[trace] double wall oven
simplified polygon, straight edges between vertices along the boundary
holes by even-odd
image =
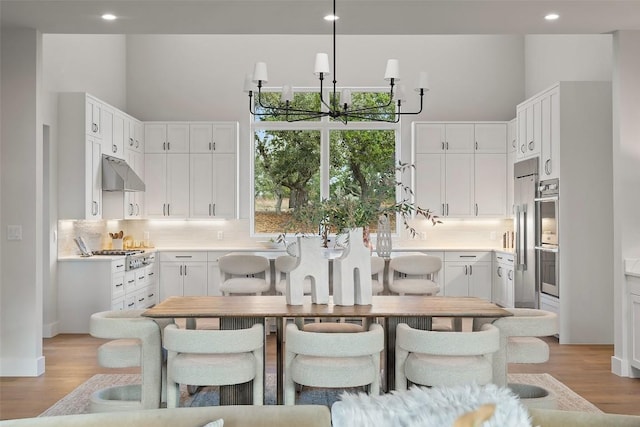
[[[553,180],[540,181],[538,188],[537,195],[535,199],[537,224],[536,231],[537,235],[535,244],[537,272],[537,289],[541,292],[555,297],[559,297],[559,264],[558,260],[559,254],[559,179],[551,179]]]

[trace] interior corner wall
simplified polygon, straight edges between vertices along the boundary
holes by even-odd
[[[525,35],[525,87],[526,99],[560,81],[611,81],[612,75],[612,34],[590,34],[588,35]]]
[[[612,360],[612,371],[618,375],[631,376],[633,372],[629,364],[632,353],[633,339],[631,335],[631,311],[623,262],[624,258],[640,258],[640,224],[637,213],[640,209],[640,170],[638,166],[640,162],[640,78],[640,31],[621,31],[614,33],[613,113],[613,161],[614,245],[614,315],[615,345]]]
[[[42,322],[43,316],[42,269],[42,127],[40,107],[41,83],[41,34],[31,29],[3,29],[1,39],[1,80],[2,91],[1,102],[2,122],[0,150],[1,154],[0,177],[2,200],[0,219],[0,241],[2,245],[0,264],[0,376],[37,376],[44,372],[44,359],[42,349]],[[21,238],[9,240],[8,225],[21,227]]]

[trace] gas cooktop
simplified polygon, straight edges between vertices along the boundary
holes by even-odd
[[[144,250],[136,250],[130,249],[128,250],[106,249],[104,250],[99,250],[93,251],[94,256],[95,255],[109,255],[113,256],[124,255],[126,256],[144,253]]]

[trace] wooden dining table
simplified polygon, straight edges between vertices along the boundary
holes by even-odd
[[[154,318],[184,318],[188,319],[209,318],[220,318],[220,329],[233,329],[246,328],[258,323],[264,324],[266,318],[276,318],[276,356],[277,360],[276,387],[277,404],[282,404],[283,388],[283,342],[284,324],[288,318],[321,318],[325,320],[340,318],[363,318],[367,322],[381,322],[385,330],[385,346],[384,383],[387,391],[395,388],[395,328],[400,323],[406,323],[411,327],[428,330],[434,317],[460,318],[494,318],[512,316],[510,312],[486,300],[475,297],[421,296],[417,295],[405,296],[387,295],[372,297],[372,303],[368,305],[343,306],[334,304],[330,298],[329,304],[313,304],[310,296],[305,296],[302,305],[287,305],[285,296],[172,296],[144,312],[143,316]],[[224,396],[221,390],[221,402],[235,403],[246,399],[249,388],[228,387]]]

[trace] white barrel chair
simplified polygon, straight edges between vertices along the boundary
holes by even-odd
[[[111,340],[98,347],[97,355],[99,366],[113,368],[120,368],[141,367],[142,384],[108,387],[94,392],[90,398],[90,412],[104,412],[159,408],[162,399],[163,373],[164,366],[162,349],[161,326],[151,318],[140,317],[144,310],[119,310],[93,313],[90,318],[90,335],[94,337]]]
[[[438,283],[438,274],[442,267],[442,261],[439,257],[421,254],[399,256],[391,259],[389,264],[388,281],[389,290],[394,293],[401,295],[409,294],[416,295],[436,295],[440,290]],[[400,273],[405,277],[395,278],[395,272]]]
[[[380,394],[380,357],[384,347],[384,330],[379,324],[371,324],[369,331],[356,333],[319,333],[302,331],[294,324],[288,324],[286,331],[286,346],[284,376],[284,405],[295,405],[296,384],[311,387],[340,388],[369,386],[369,393],[373,395]]]
[[[490,383],[493,377],[491,357],[498,350],[499,344],[499,330],[491,324],[484,325],[480,331],[468,332],[447,332],[419,330],[402,323],[397,325],[396,332],[395,367],[395,386],[397,390],[407,390],[407,381],[424,386],[455,386],[474,382],[480,385]]]
[[[253,380],[252,393],[254,405],[262,405],[264,394],[264,327],[259,323],[250,328],[233,330],[202,330],[180,329],[175,325],[170,325],[165,328],[164,345],[168,352],[167,365],[167,408],[179,407],[180,391],[180,384],[195,386],[220,386],[242,384]]]
[[[219,258],[218,262],[220,273],[220,290],[224,295],[237,294],[252,294],[259,295],[270,290],[270,283],[271,281],[269,260],[265,257],[257,255],[247,254],[228,254]]]

